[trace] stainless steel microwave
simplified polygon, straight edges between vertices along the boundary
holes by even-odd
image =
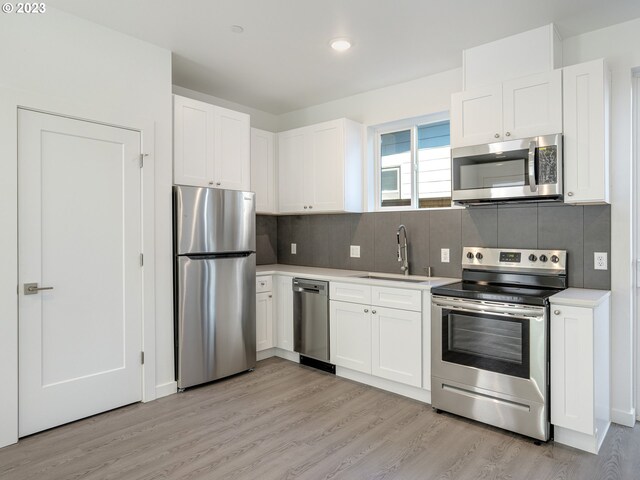
[[[562,134],[556,134],[482,145],[456,148],[452,149],[452,198],[455,203],[468,205],[490,203],[540,201],[558,201],[563,199],[563,189]]]

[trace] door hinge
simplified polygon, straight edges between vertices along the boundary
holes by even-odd
[[[144,164],[144,158],[148,156],[148,154],[142,153],[141,152],[139,160],[140,162],[140,168],[143,168]]]
[[[144,264],[144,258],[143,253],[140,253],[140,266],[142,267]]]
[[[141,364],[144,365],[145,361],[145,354],[143,350],[141,353]]]

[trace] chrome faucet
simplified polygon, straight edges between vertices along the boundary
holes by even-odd
[[[407,239],[407,233],[405,225],[401,224],[398,228],[397,233],[397,254],[398,262],[402,262],[402,266],[400,268],[404,275],[409,276],[408,248]],[[403,234],[403,243],[401,243],[401,231]]]

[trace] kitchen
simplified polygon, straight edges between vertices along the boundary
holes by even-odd
[[[14,104],[13,109],[3,108],[4,158],[15,158],[17,131],[14,105],[29,106],[41,111],[66,112],[74,117],[101,120],[107,124],[135,126],[144,133],[143,152],[148,154],[143,172],[148,185],[155,185],[155,194],[143,199],[143,210],[155,214],[143,216],[143,231],[155,233],[143,237],[145,284],[156,286],[153,296],[144,291],[144,406],[154,405],[151,400],[176,392],[173,346],[171,187],[173,183],[172,94],[251,115],[251,126],[278,135],[298,128],[346,118],[366,127],[365,143],[393,129],[393,122],[451,110],[451,95],[463,91],[462,48],[455,53],[455,64],[418,79],[387,86],[373,87],[323,103],[275,115],[185,88],[171,70],[171,52],[55,9],[54,4],[45,18],[3,17],[2,44],[17,46],[3,51],[3,105]],[[375,211],[375,190],[370,182],[362,182],[361,207],[348,213],[325,215],[282,214],[257,217],[257,248],[259,260],[286,265],[284,272],[299,275],[296,265],[364,272],[401,273],[396,253],[396,231],[402,223],[407,227],[410,273],[420,275],[430,266],[435,277],[462,278],[463,247],[479,247],[568,250],[568,287],[611,290],[611,420],[618,425],[632,425],[635,420],[634,336],[637,332],[633,312],[633,222],[631,90],[634,70],[640,63],[637,50],[637,20],[616,24],[638,15],[626,14],[600,31],[598,25],[572,33],[568,26],[561,44],[564,68],[604,58],[611,73],[611,187],[609,204],[574,206],[552,204],[476,207],[444,210],[381,212]],[[17,385],[17,306],[15,300],[17,235],[11,226],[2,235],[5,272],[2,277],[2,303],[7,321],[2,322],[3,373],[9,385]],[[17,388],[10,388],[2,394],[2,445],[17,442]],[[16,166],[9,161],[2,180],[5,225],[17,225],[17,204]],[[593,270],[593,252],[608,252],[609,271]],[[372,160],[362,177],[376,178]],[[509,33],[526,32],[550,22],[541,22]],[[173,61],[174,69],[189,62],[178,54]],[[275,184],[281,178],[267,167],[264,176],[271,174]],[[611,231],[610,239],[602,239],[601,230]],[[443,249],[449,249],[449,262],[443,261]],[[353,54],[364,45],[358,39],[354,46]],[[361,248],[351,255],[350,246]],[[464,48],[487,43],[479,41]]]

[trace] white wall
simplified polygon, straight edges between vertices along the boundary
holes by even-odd
[[[155,218],[156,278],[156,385],[166,393],[173,381],[172,271],[171,220],[172,146],[171,107],[171,57],[170,52],[88,22],[48,7],[45,15],[0,15],[0,87],[3,93],[19,90],[43,98],[56,99],[57,104],[78,106],[91,117],[108,111],[119,119],[145,119],[155,124],[155,175],[156,207]],[[0,378],[4,379],[0,393],[0,446],[17,441],[17,335],[17,279],[16,168],[17,154],[15,150],[16,112],[0,112],[0,218],[0,320]]]
[[[381,124],[397,120],[411,118],[450,110],[450,94],[462,90],[462,69],[458,68],[433,75],[379,89],[374,90],[288,113],[280,115],[278,119],[278,132],[342,117],[348,118],[368,126]]]
[[[632,295],[635,294],[632,281],[632,202],[634,198],[632,194],[632,70],[640,65],[640,19],[631,21],[566,39],[563,46],[563,58],[565,66],[603,57],[607,59],[612,73],[611,132],[611,174],[612,260],[611,264],[612,292],[612,384],[611,400],[613,421],[631,426],[635,421],[633,355],[634,322],[632,308]]]
[[[276,132],[278,127],[278,116],[264,111],[243,105],[197,91],[191,90],[177,85],[173,85],[173,93],[179,95],[215,105],[237,111],[249,114],[251,126],[255,128],[266,130],[272,132]]]

